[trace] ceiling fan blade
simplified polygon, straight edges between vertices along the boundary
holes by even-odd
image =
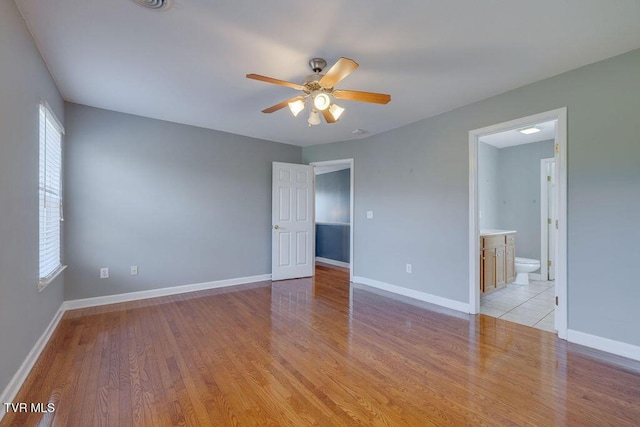
[[[370,92],[355,91],[351,90],[336,90],[332,93],[335,98],[349,100],[382,104],[387,104],[391,100],[391,96],[387,94],[374,93]]]
[[[246,76],[247,78],[261,81],[288,87],[299,90],[303,90],[304,86],[294,83],[277,79],[256,74],[247,74]]]
[[[323,116],[327,123],[330,124],[335,123],[336,121],[333,116],[329,111],[328,109],[324,110],[321,110]]]
[[[297,96],[279,103],[272,106],[261,111],[264,113],[271,113],[279,110],[285,107],[287,107],[290,102],[293,102],[297,100],[301,100],[304,98],[301,96]]]
[[[326,88],[331,88],[346,77],[352,72],[360,66],[354,61],[352,59],[341,57],[320,80],[319,83],[322,86]]]

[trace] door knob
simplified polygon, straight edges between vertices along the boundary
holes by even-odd
[[[279,227],[280,226],[276,225],[275,224],[274,229],[279,229]]]

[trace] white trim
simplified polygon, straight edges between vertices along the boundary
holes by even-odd
[[[570,342],[582,345],[632,359],[640,361],[640,346],[638,346],[586,333],[569,329],[567,331],[567,340]]]
[[[162,288],[144,291],[133,292],[82,299],[70,300],[64,302],[65,310],[69,310],[83,308],[133,301],[145,299],[186,293],[210,289],[233,286],[244,284],[271,280],[271,274],[260,275],[215,281]]]
[[[60,307],[47,327],[35,344],[0,396],[0,402],[12,402],[16,396],[33,367],[37,361],[40,355],[46,346],[63,316],[65,309],[63,303]],[[0,409],[0,421],[7,411],[1,410]]]
[[[386,291],[433,304],[451,309],[465,313],[469,313],[469,304],[445,298],[419,291],[386,283],[384,282],[357,276],[354,276],[353,281],[355,283],[369,286],[375,288],[381,289]]]
[[[67,265],[60,265],[54,272],[45,278],[39,280],[38,283],[37,288],[38,286],[38,292],[41,292],[60,275],[67,267]]]
[[[555,154],[557,171],[556,182],[558,203],[556,205],[559,225],[557,233],[555,291],[559,301],[556,313],[556,324],[559,338],[567,339],[567,182],[567,107],[561,108],[469,131],[469,243],[469,303],[470,313],[478,314],[480,306],[479,277],[479,260],[480,252],[478,206],[478,151],[477,147],[479,138],[486,135],[519,128],[534,123],[539,123],[552,120],[557,120],[556,133],[556,142],[559,151]]]
[[[354,178],[355,174],[354,165],[354,161],[353,157],[348,159],[343,159],[324,161],[312,162],[308,164],[314,167],[314,171],[316,166],[349,165],[350,173],[350,252],[350,264],[349,269],[350,281],[354,281],[355,262],[354,259],[354,226],[355,222],[354,211],[354,201],[355,195]],[[315,180],[314,182],[314,203],[315,201]],[[315,220],[315,204],[314,206],[314,222]],[[315,249],[315,233],[314,235],[314,251]],[[315,226],[314,228],[314,234],[315,232]],[[315,172],[314,177],[315,179]],[[315,276],[315,269],[314,274]]]
[[[543,277],[542,274],[538,273],[529,273],[529,279],[532,280],[540,281],[544,280],[541,278]],[[542,266],[542,263],[541,264]]]
[[[344,268],[350,268],[350,263],[340,261],[322,257],[318,257],[316,256],[315,258],[316,262],[321,262],[327,264],[336,266]]]
[[[49,115],[46,117],[52,119],[53,124],[57,131],[64,135],[65,131],[64,127],[60,121],[55,114],[53,109],[50,106],[46,100],[40,100],[39,106],[46,108],[46,111],[50,114],[50,118]]]
[[[327,225],[344,226],[348,226],[352,225],[350,223],[340,222],[315,222],[316,225]]]

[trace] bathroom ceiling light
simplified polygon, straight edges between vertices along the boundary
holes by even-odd
[[[534,127],[523,128],[525,129],[520,129],[519,132],[523,134],[528,135],[537,133],[541,131],[541,129],[536,126],[532,126]]]
[[[294,116],[297,116],[305,107],[304,101],[300,99],[297,100],[292,102],[287,103],[291,112]]]

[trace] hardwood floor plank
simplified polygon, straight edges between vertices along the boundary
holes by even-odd
[[[250,284],[66,312],[14,402],[54,402],[54,413],[8,413],[0,425],[119,426],[196,426],[293,425],[341,426],[364,425],[395,426],[524,425],[637,426],[640,415],[640,363],[564,342],[550,333],[482,315],[472,316],[349,286],[347,270],[318,265],[315,278]]]

